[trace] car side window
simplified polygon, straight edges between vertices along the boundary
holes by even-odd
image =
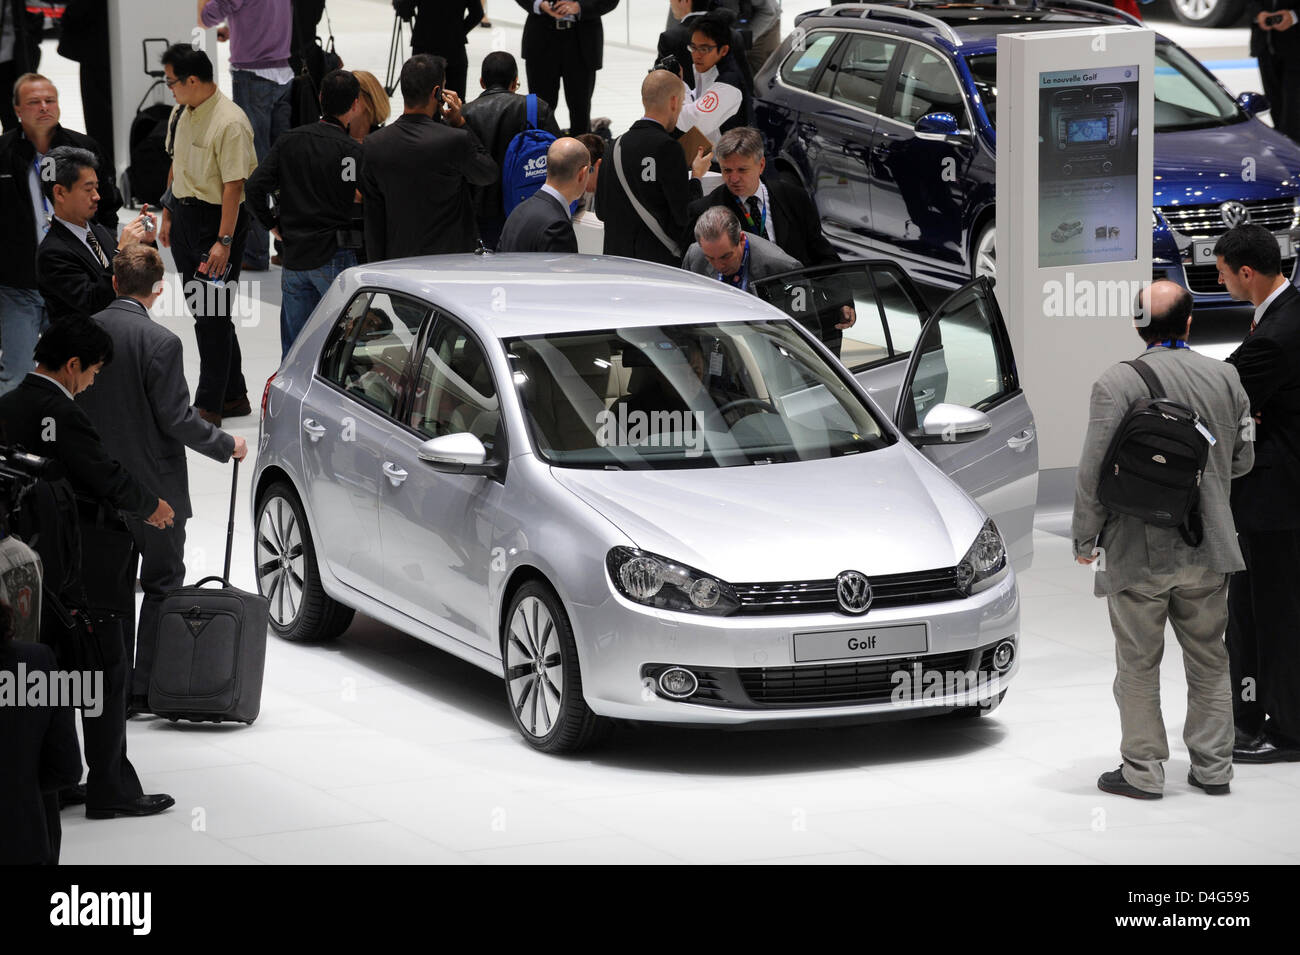
[[[893,355],[909,354],[914,347],[926,316],[921,305],[894,271],[886,268],[874,268],[873,272],[877,301],[885,316],[885,320],[890,332]]]
[[[410,426],[429,438],[467,432],[478,438],[490,453],[493,449],[501,416],[499,400],[487,359],[479,345],[460,325],[440,314],[421,358],[415,392],[408,418]]]
[[[796,46],[787,58],[781,69],[782,80],[788,85],[797,89],[810,90],[813,78],[834,45],[838,34],[823,31],[804,38],[802,49]]]
[[[940,55],[917,44],[910,43],[900,73],[891,111],[892,118],[911,125],[925,115],[935,112],[948,112],[957,118],[959,126],[964,125],[964,100],[951,69]]]
[[[836,100],[874,112],[878,110],[886,79],[894,53],[897,48],[897,41],[867,34],[856,34],[849,37],[835,73],[835,79],[831,96]]]
[[[425,319],[431,310],[427,304],[385,292],[364,291],[355,297],[339,319],[326,342],[320,366],[320,374],[352,396],[387,415],[395,415],[401,381],[414,343]]]
[[[906,425],[920,424],[934,405],[945,402],[981,410],[988,408],[1017,387],[1014,374],[1007,369],[998,342],[995,315],[979,286],[973,283],[958,292],[943,307],[938,319],[929,328],[923,340],[916,344],[921,353],[911,388],[910,421],[902,422]]]

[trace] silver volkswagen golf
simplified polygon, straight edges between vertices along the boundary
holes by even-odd
[[[888,262],[853,262],[765,279],[755,296],[673,269],[609,256],[436,256],[356,267],[340,275],[264,391],[253,499],[257,577],[278,634],[290,640],[327,640],[345,631],[356,609],[504,677],[508,703],[524,740],[547,753],[579,750],[613,719],[725,726],[983,713],[998,705],[1018,667],[1019,607],[1014,570],[1029,563],[1037,465],[1032,415],[1020,390],[1007,334],[986,280],[971,282],[930,315],[904,274]]]

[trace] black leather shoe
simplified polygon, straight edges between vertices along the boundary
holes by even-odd
[[[173,806],[176,801],[168,794],[145,794],[126,804],[106,807],[92,807],[88,805],[86,813],[87,818],[98,819],[110,819],[120,815],[135,816],[145,816],[159,813]]]
[[[1157,800],[1163,798],[1163,794],[1150,792],[1139,789],[1131,785],[1124,779],[1121,766],[1114,771],[1103,773],[1098,779],[1098,788],[1105,792],[1137,799],[1150,800]]]
[[[1234,763],[1268,763],[1300,761],[1300,749],[1284,743],[1279,743],[1266,734],[1262,733],[1246,746],[1234,745],[1233,758]]]
[[[1234,730],[1234,748],[1250,746],[1260,734],[1260,731],[1249,732],[1237,726]]]
[[[1230,784],[1226,782],[1219,784],[1210,784],[1199,781],[1189,769],[1187,780],[1190,785],[1200,789],[1210,795],[1225,795],[1230,793]]]
[[[224,402],[222,413],[222,417],[227,418],[232,418],[246,416],[251,414],[251,405],[246,394],[240,398]]]
[[[76,785],[59,790],[58,795],[60,809],[72,806],[84,804],[86,801],[86,788],[84,784],[76,784]]]
[[[148,715],[152,713],[148,703],[148,698],[144,696],[133,696],[128,701],[126,714],[128,719],[137,715]]]

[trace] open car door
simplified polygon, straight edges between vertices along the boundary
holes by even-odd
[[[1031,566],[1033,553],[1033,521],[1037,495],[1038,457],[1034,417],[1020,386],[1010,340],[989,279],[981,277],[954,292],[924,324],[903,378],[894,419],[901,432],[980,504],[999,527],[1011,561],[1019,573]],[[955,435],[927,436],[923,431],[927,413],[941,403],[969,407],[988,416],[992,428],[975,437],[960,441]]]

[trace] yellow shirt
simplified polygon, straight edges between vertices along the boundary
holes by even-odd
[[[223,183],[247,179],[257,166],[252,128],[244,112],[220,91],[216,92],[196,108],[177,106],[182,112],[177,124],[172,148],[173,170],[172,193],[177,198],[193,197],[212,204],[221,204]]]

